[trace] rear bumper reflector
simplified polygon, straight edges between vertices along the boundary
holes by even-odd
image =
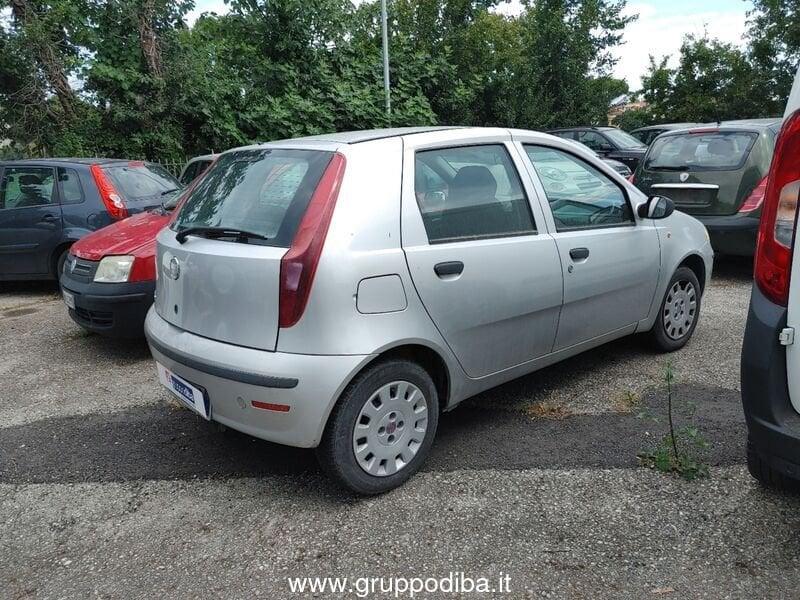
[[[264,402],[253,400],[250,404],[255,408],[279,412],[287,412],[290,410],[290,406],[282,404],[277,404]]]

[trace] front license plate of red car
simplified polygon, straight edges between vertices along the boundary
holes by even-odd
[[[157,364],[158,373],[160,382],[168,389],[184,404],[207,420],[210,420],[210,416],[209,403],[207,395],[204,391],[174,373],[159,363]]]

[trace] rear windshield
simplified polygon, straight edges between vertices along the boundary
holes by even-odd
[[[182,186],[177,179],[159,165],[140,163],[121,164],[104,167],[104,172],[110,177],[115,188],[124,196],[125,200],[133,202],[156,201],[157,204],[161,202],[161,195],[168,190],[174,190]]]
[[[220,157],[186,199],[172,227],[177,230],[193,227],[225,227],[260,234],[270,238],[265,244],[289,247],[312,195],[333,155],[331,152],[281,149],[255,149],[226,153]]]
[[[649,170],[670,170],[693,171],[724,170],[737,170],[744,164],[757,138],[757,134],[753,132],[723,131],[704,133],[689,133],[663,136],[654,141],[645,162],[645,168]]]

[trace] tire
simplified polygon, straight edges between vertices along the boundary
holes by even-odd
[[[656,320],[650,332],[651,341],[656,350],[663,352],[672,352],[684,347],[691,337],[696,327],[699,318],[701,306],[701,287],[695,274],[689,267],[679,267],[671,278],[660,304]]]
[[[747,466],[751,476],[757,480],[763,487],[784,491],[796,493],[800,490],[800,481],[791,478],[773,469],[756,451],[748,439],[747,448]]]
[[[63,271],[64,264],[69,253],[69,247],[62,249],[53,264],[54,266],[54,276],[56,281],[59,281],[61,275]]]
[[[390,360],[368,367],[346,388],[332,411],[320,444],[316,451],[319,462],[325,472],[340,485],[358,494],[367,495],[381,494],[401,485],[419,469],[429,453],[438,426],[439,400],[435,386],[429,373],[416,363],[405,360]]]

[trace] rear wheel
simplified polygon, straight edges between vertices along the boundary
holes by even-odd
[[[651,339],[655,347],[662,352],[671,352],[682,348],[692,336],[699,317],[701,302],[701,290],[699,282],[694,272],[689,267],[679,267],[671,278],[664,296],[654,325],[650,332]]]
[[[786,491],[796,492],[800,490],[800,481],[795,480],[788,477],[772,468],[755,450],[748,439],[747,448],[747,462],[748,470],[753,477],[761,484],[765,487]]]
[[[439,412],[438,397],[434,383],[427,371],[415,363],[403,360],[392,360],[369,367],[345,390],[331,415],[317,453],[320,464],[332,478],[345,487],[360,494],[379,494],[400,486],[417,471],[427,457],[437,429]]]

